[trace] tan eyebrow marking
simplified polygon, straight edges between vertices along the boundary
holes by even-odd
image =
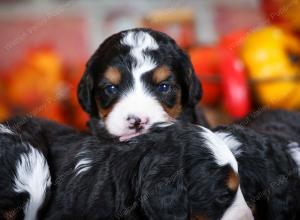
[[[111,83],[115,85],[118,85],[120,83],[121,79],[121,74],[119,70],[115,67],[110,67],[112,66],[108,67],[104,74],[104,77]]]
[[[162,82],[167,79],[170,75],[171,74],[170,69],[166,66],[164,66],[166,65],[162,66],[156,69],[153,74],[152,78],[155,83],[158,84],[161,82]]]

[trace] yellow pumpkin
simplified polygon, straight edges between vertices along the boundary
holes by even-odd
[[[241,54],[249,74],[250,79],[253,83],[254,91],[260,104],[275,108],[281,108],[294,109],[300,107],[300,79],[299,81],[300,67],[299,62],[293,62],[291,57],[295,58],[300,55],[300,41],[289,32],[276,26],[269,26],[250,33],[246,39],[242,48]]]

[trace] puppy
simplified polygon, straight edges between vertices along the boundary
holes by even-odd
[[[201,219],[214,220],[252,220],[252,214],[245,201],[240,188],[237,162],[229,149],[219,137],[207,129],[200,127],[177,122],[168,124],[164,123],[155,125],[151,128],[149,133],[133,138],[126,142],[112,142],[93,136],[83,134],[75,137],[78,140],[67,143],[62,140],[62,144],[69,150],[65,153],[65,158],[60,161],[60,169],[57,176],[57,182],[50,207],[45,219],[138,219],[192,219],[197,220]],[[58,138],[55,144],[61,145]]]
[[[264,112],[249,123],[247,128],[235,125],[227,127],[220,127],[216,129],[215,133],[230,147],[238,162],[239,166],[239,173],[242,191],[248,204],[254,212],[255,219],[264,219],[281,220],[286,219],[293,220],[300,219],[300,145],[300,114],[294,112],[280,111],[274,111]]]
[[[91,117],[90,127],[95,131],[103,125],[110,134],[124,140],[146,132],[154,123],[171,121],[175,119],[179,119],[195,123],[207,124],[202,113],[196,114],[195,109],[200,100],[202,93],[200,84],[196,76],[189,57],[176,45],[175,41],[165,34],[149,29],[141,28],[137,28],[120,32],[109,37],[102,43],[87,63],[86,70],[80,82],[78,89],[78,95],[79,101],[82,107]]]
[[[17,117],[6,122],[0,125],[0,215],[0,219],[9,220],[19,220],[17,219],[33,220],[42,218],[43,214],[47,209],[47,205],[50,197],[51,179],[57,169],[56,165],[60,155],[63,155],[64,147],[54,148],[53,142],[61,135],[65,135],[69,133],[75,134],[76,132],[72,129],[49,121],[38,119]],[[50,155],[56,155],[53,159]]]
[[[14,131],[4,125],[0,125],[0,207],[0,219],[10,220],[17,219],[33,220],[37,218],[46,198],[46,194],[51,184],[49,168],[45,157],[43,157],[47,153],[42,151],[43,145],[43,140],[39,140],[36,145],[30,136],[27,140],[26,134],[21,136]],[[40,149],[35,148],[32,146],[39,146]]]

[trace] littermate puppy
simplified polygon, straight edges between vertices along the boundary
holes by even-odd
[[[47,204],[50,197],[51,177],[55,172],[57,166],[54,166],[56,159],[50,156],[55,154],[58,158],[62,153],[64,148],[63,145],[56,149],[50,148],[52,142],[61,135],[69,133],[75,134],[76,132],[72,129],[49,121],[23,117],[19,117],[10,120],[3,124],[0,124],[0,214],[0,219],[9,220],[17,220],[22,219],[29,220],[33,220],[42,218],[43,214],[47,209]],[[53,165],[50,169],[49,164]]]
[[[83,108],[91,116],[90,126],[93,131],[97,131],[97,127],[105,126],[108,133],[123,140],[145,133],[154,123],[161,122],[167,122],[177,119],[207,125],[204,117],[197,107],[202,95],[201,85],[196,76],[193,67],[189,58],[177,45],[173,39],[163,33],[149,29],[141,28],[137,28],[120,32],[113,35],[106,39],[99,47],[90,59],[87,64],[85,72],[79,84],[78,91],[79,102]]]
[[[57,182],[50,207],[45,219],[131,219],[178,219],[187,220],[192,219],[197,220],[201,219],[214,220],[249,220],[253,219],[251,211],[245,201],[240,188],[238,172],[238,164],[230,150],[220,138],[212,132],[202,127],[177,122],[168,124],[164,123],[154,125],[148,133],[131,139],[127,142],[113,142],[100,139],[95,136],[83,135],[74,142],[63,143],[68,150],[65,155],[59,163],[61,168],[56,177]],[[55,144],[60,144],[58,140]]]
[[[255,219],[283,220],[287,219],[292,220],[300,219],[300,118],[300,113],[277,110],[264,112],[248,123],[248,128],[237,126],[221,127],[217,128],[215,133],[230,147],[238,162],[241,188],[247,202],[253,211]]]
[[[39,211],[42,207],[46,198],[46,194],[50,187],[51,183],[50,171],[44,153],[42,149],[44,144],[42,138],[36,138],[40,140],[35,144],[31,137],[27,138],[26,135],[19,135],[9,128],[3,125],[0,125],[0,205],[0,219],[10,220],[13,219],[18,219],[33,220],[38,218]]]

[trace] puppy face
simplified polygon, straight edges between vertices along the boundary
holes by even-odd
[[[99,118],[103,123],[110,134],[120,137],[121,141],[129,138],[146,132],[149,127],[155,123],[160,122],[167,122],[179,118],[183,113],[197,104],[201,96],[201,88],[188,57],[177,47],[176,43],[165,34],[147,29],[132,29],[134,30],[124,31],[114,35],[107,39],[98,49],[88,63],[86,71],[79,85],[78,94],[79,100],[83,108],[93,117]]]

